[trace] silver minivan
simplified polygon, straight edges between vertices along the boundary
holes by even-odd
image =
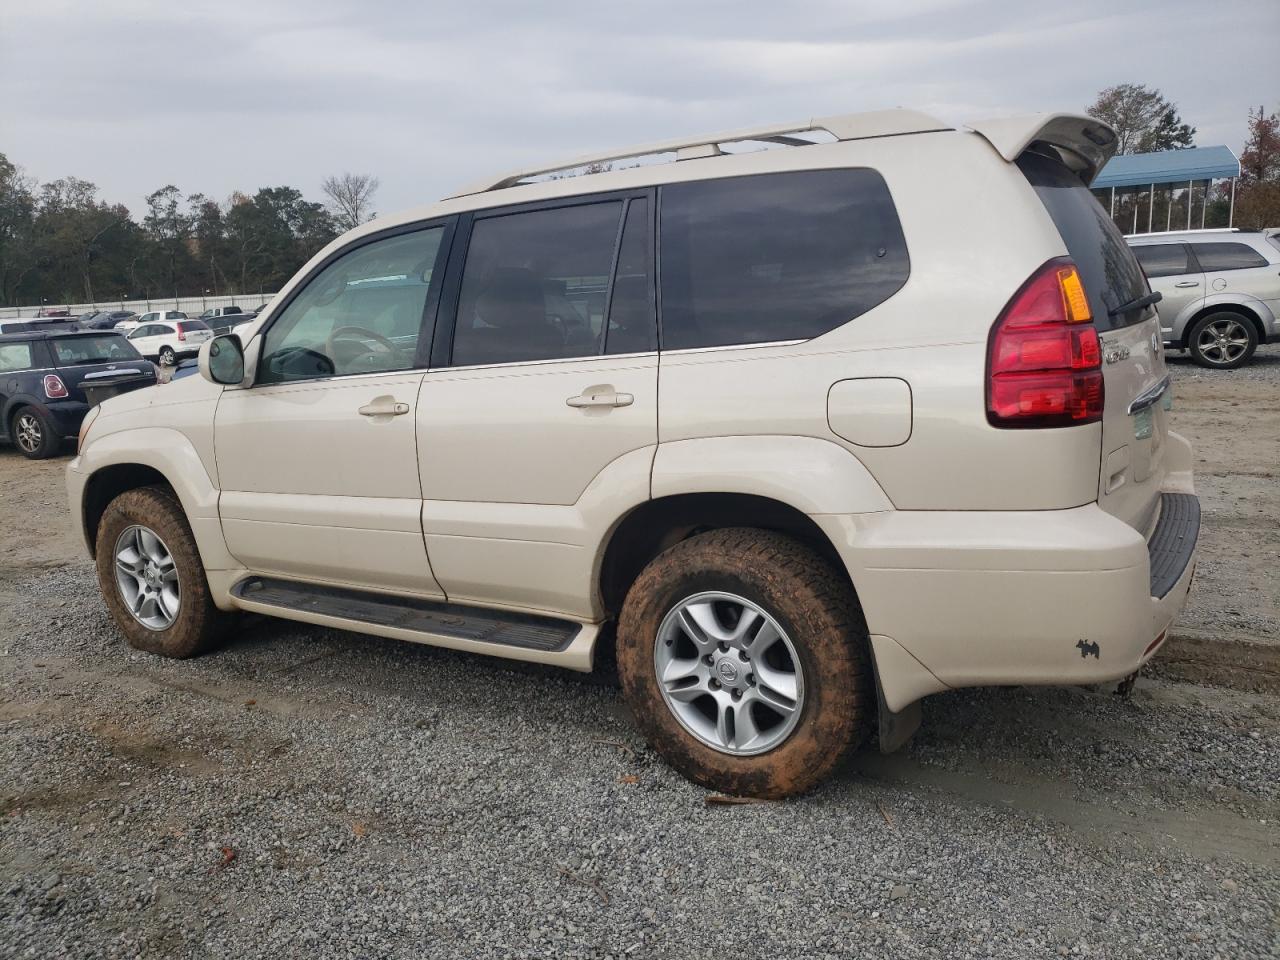
[[[1280,341],[1280,238],[1265,231],[1223,230],[1194,230],[1131,236],[1126,238],[1146,273],[1153,290],[1163,294],[1158,308],[1164,340],[1168,346],[1188,351],[1195,362],[1206,367],[1223,369],[1236,368],[1249,360],[1260,343]]]

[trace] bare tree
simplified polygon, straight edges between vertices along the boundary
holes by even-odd
[[[1189,148],[1193,146],[1196,129],[1183,122],[1175,106],[1159,91],[1139,84],[1123,83],[1102,90],[1088,111],[1090,115],[1107,123],[1115,130],[1118,138],[1118,154],[1128,154]]]
[[[378,178],[368,174],[355,174],[347,172],[339,176],[326,177],[322,185],[323,191],[330,200],[329,207],[336,222],[342,230],[349,230],[373,218],[374,214],[371,209],[374,195],[380,183]]]

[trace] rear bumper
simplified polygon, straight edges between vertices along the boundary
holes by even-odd
[[[74,400],[62,400],[48,404],[46,409],[55,427],[63,439],[76,437],[85,416],[90,408],[89,404]]]
[[[852,517],[814,516],[844,558],[864,608],[887,705],[896,712],[926,694],[953,687],[1018,684],[1084,684],[1120,679],[1134,672],[1153,655],[1184,605],[1194,571],[1200,511],[1194,495],[1175,488],[1162,497],[1162,514],[1149,542],[1137,531],[1093,504],[1067,510],[1011,512],[934,512],[896,511]]]

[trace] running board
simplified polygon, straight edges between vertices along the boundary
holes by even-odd
[[[265,577],[251,576],[236,583],[230,591],[238,606],[291,619],[347,628],[406,640],[526,660],[559,664],[572,669],[589,670],[597,627],[546,616],[467,606],[458,604]]]

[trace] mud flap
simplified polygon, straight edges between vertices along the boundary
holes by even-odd
[[[871,657],[875,673],[875,685],[878,708],[878,738],[881,752],[885,754],[894,752],[906,743],[920,726],[921,718],[920,700],[914,701],[898,712],[893,712],[888,706],[884,697],[874,651],[874,646],[871,646]]]

